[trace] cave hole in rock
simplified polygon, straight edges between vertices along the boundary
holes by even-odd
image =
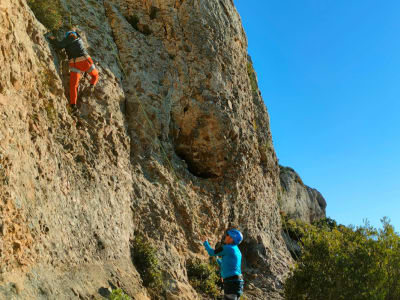
[[[146,36],[151,34],[153,33],[149,26],[146,24],[147,25],[143,25],[143,29],[139,31],[142,32],[145,36],[146,34]]]
[[[14,242],[12,247],[14,252],[16,252],[20,250],[21,248],[21,243],[17,241],[15,242]]]
[[[157,14],[159,10],[157,7],[153,6],[152,6],[150,10],[150,19],[152,20],[156,18],[157,16]]]
[[[188,167],[188,171],[193,175],[199,178],[207,179],[220,177],[216,174],[211,170],[207,170],[207,167],[201,165],[201,162],[195,162],[185,151],[181,150],[177,147],[175,150],[178,157],[185,161]]]
[[[153,33],[148,24],[139,24],[140,20],[138,16],[134,15],[132,15],[127,17],[126,18],[127,22],[136,30],[147,36]]]
[[[133,15],[131,16],[129,16],[126,18],[128,22],[135,30],[139,31],[138,25],[139,21],[139,18],[137,16]]]
[[[96,242],[96,247],[97,245],[98,250],[104,250],[105,248],[105,246],[103,242],[97,233],[94,233],[94,238]]]

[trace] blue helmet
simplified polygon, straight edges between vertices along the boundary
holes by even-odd
[[[66,39],[70,34],[73,34],[77,36],[79,35],[74,31],[68,31],[65,36]]]
[[[227,233],[233,240],[235,245],[239,245],[242,241],[243,240],[243,236],[241,232],[239,230],[235,229],[230,229],[232,230],[228,230]]]

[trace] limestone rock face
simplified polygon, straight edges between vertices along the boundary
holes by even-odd
[[[206,259],[206,253],[197,240],[207,238],[212,244],[218,241],[227,227],[234,226],[243,231],[245,238],[242,244],[244,274],[247,282],[246,299],[281,299],[280,293],[291,259],[282,238],[277,194],[280,184],[278,163],[272,144],[268,114],[259,92],[254,86],[256,77],[247,56],[247,43],[240,19],[231,0],[111,0],[107,1],[61,0],[62,6],[68,13],[63,21],[75,23],[100,73],[100,80],[93,94],[89,95],[82,92],[88,84],[88,79],[83,78],[79,92],[79,115],[72,115],[68,109],[68,70],[65,55],[52,49],[45,37],[46,29],[38,22],[24,0],[0,0],[0,215],[0,299],[90,299],[102,296],[101,290],[117,285],[135,299],[207,299],[192,288],[187,277],[186,260],[195,256]],[[164,282],[163,288],[156,291],[146,288],[132,261],[132,241],[137,234],[143,235],[155,247]]]
[[[300,177],[292,168],[280,166],[281,195],[280,202],[280,206],[282,211],[291,218],[298,219],[309,223],[326,217],[326,207],[327,205],[325,200],[321,193],[315,189],[304,185]]]

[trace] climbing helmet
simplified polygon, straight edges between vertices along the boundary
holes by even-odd
[[[78,37],[78,34],[74,31],[68,31],[65,36],[66,38],[71,34],[72,34],[76,37]]]
[[[243,236],[241,232],[239,230],[235,229],[232,229],[227,231],[227,234],[232,238],[235,245],[239,245],[242,241],[243,240]]]

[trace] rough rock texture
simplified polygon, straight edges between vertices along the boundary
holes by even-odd
[[[23,0],[0,0],[0,214],[0,299],[90,299],[100,297],[102,289],[118,285],[134,299],[204,299],[189,285],[185,261],[193,256],[206,258],[206,253],[196,240],[207,237],[214,244],[228,226],[236,226],[244,232],[245,239],[241,246],[244,255],[243,268],[247,283],[246,299],[281,299],[282,282],[289,269],[291,259],[282,238],[277,194],[280,186],[277,159],[272,145],[268,114],[259,92],[254,86],[255,73],[249,67],[246,38],[232,0],[117,0],[109,1],[63,0],[62,4],[78,28],[100,72],[100,80],[93,96],[79,96],[79,117],[73,116],[67,110],[68,71],[65,56],[52,50],[44,37],[46,31]],[[165,286],[157,291],[146,290],[131,259],[132,239],[140,232],[156,247]],[[81,86],[87,86],[87,79],[82,79]]]
[[[327,205],[325,200],[321,193],[315,189],[304,185],[300,177],[292,168],[280,166],[280,179],[281,185],[280,206],[282,211],[291,218],[300,220],[311,223],[312,222],[326,217],[326,207]]]

